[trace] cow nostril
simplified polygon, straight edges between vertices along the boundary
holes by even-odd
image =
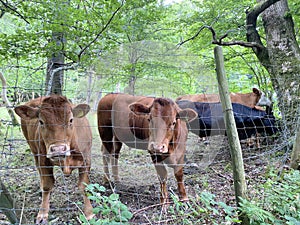
[[[57,152],[64,153],[67,151],[67,147],[65,146],[51,146],[50,149],[51,154],[52,153],[57,153],[55,152],[59,153]]]

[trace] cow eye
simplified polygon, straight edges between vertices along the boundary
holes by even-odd
[[[69,122],[69,126],[72,126],[73,124],[73,118],[70,118]]]
[[[176,120],[174,120],[172,124],[172,127],[175,127],[176,123]]]
[[[44,126],[44,122],[41,120],[39,120],[39,122],[40,126]]]
[[[173,130],[174,130],[176,123],[176,121],[175,121],[171,124],[170,129]]]

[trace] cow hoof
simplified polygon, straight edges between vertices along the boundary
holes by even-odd
[[[103,180],[103,184],[109,184],[110,182],[110,178],[108,176],[104,175],[102,179]]]
[[[48,219],[46,218],[37,218],[36,220],[36,224],[48,224]]]
[[[48,224],[48,213],[39,213],[36,219],[36,224]]]
[[[207,140],[203,142],[205,146],[206,145],[209,145],[211,143],[209,142],[211,141]]]
[[[188,197],[185,197],[180,200],[182,202],[188,202],[189,201]]]
[[[113,191],[116,193],[120,192],[121,189],[122,191],[121,184],[119,181],[115,181],[114,183],[113,181]]]
[[[91,213],[93,214],[86,215],[87,220],[90,220],[95,217],[95,214]]]

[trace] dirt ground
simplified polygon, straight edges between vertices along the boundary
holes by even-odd
[[[185,172],[185,183],[190,200],[203,191],[208,191],[215,195],[217,200],[222,201],[232,206],[235,206],[235,199],[233,187],[233,180],[229,148],[227,143],[227,139],[223,136],[217,136],[209,138],[209,144],[206,144],[193,134],[189,134],[187,145]],[[119,169],[121,181],[118,192],[120,195],[120,201],[127,205],[129,209],[134,215],[129,224],[176,224],[176,221],[172,221],[169,214],[160,212],[162,207],[158,206],[160,189],[158,179],[153,165],[147,151],[133,149],[123,146],[119,163]],[[17,148],[13,150],[20,153],[13,155],[7,154],[4,161],[2,154],[2,163],[7,163],[7,170],[1,170],[3,174],[1,176],[2,180],[11,192],[16,202],[16,208],[23,209],[22,213],[29,222],[26,224],[33,224],[41,201],[41,193],[39,185],[39,177],[29,150],[24,140],[15,140],[14,144]],[[49,218],[50,224],[80,224],[79,219],[81,205],[77,202],[83,202],[81,196],[77,190],[77,176],[76,172],[66,179],[59,168],[55,168],[56,184],[51,197],[51,209]],[[265,178],[264,174],[268,167],[274,154],[272,150],[276,142],[270,141],[258,149],[255,147],[250,148],[243,144],[243,153],[247,184],[249,195],[252,194],[251,187],[258,183],[263,182]],[[103,171],[102,166],[102,158],[100,150],[100,139],[94,126],[94,136],[92,152],[92,160],[91,183],[97,183],[102,184]],[[177,194],[177,186],[173,175],[173,171],[170,167],[168,186],[169,192]],[[0,224],[9,224],[3,214],[0,214]],[[107,195],[113,192],[109,189]]]

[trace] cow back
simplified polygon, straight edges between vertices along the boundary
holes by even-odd
[[[217,135],[225,135],[226,131],[223,113],[222,105],[219,103],[209,103],[193,102],[186,100],[176,101],[180,108],[191,108],[195,110],[198,114],[198,122],[194,121],[190,124],[192,132],[196,134],[200,137],[203,137]],[[266,133],[271,135],[277,132],[277,128],[275,126],[275,117],[272,115],[268,115],[265,111],[259,110],[242,105],[237,103],[232,103],[232,107],[235,121],[239,136],[240,140],[248,138],[257,133]]]
[[[154,98],[150,97],[128,95],[128,94],[113,93],[105,96],[99,101],[97,113],[98,117],[98,127],[101,139],[105,141],[106,140],[111,140],[113,135],[120,141],[131,147],[139,148],[143,149],[147,149],[148,139],[149,136],[148,131],[149,123],[146,115],[137,115],[131,112],[128,106],[135,102],[140,102],[146,105],[151,105]]]
[[[256,105],[259,101],[262,95],[261,91],[255,88],[253,88],[252,92],[248,93],[230,93],[230,98],[232,103],[238,103],[252,108],[256,106]],[[208,94],[202,93],[204,94],[194,94],[179,96],[176,100],[176,101],[183,100],[188,100],[194,102],[199,102],[216,103],[220,103],[220,96],[217,94]]]

